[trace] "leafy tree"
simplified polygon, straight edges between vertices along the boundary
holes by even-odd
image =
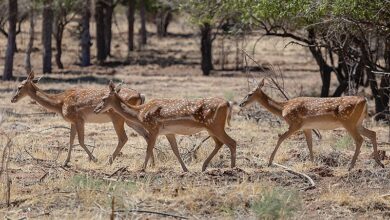
[[[390,49],[389,42],[390,1],[370,0],[338,0],[332,1],[286,0],[244,0],[240,1],[230,0],[224,0],[220,9],[221,13],[213,13],[221,18],[222,12],[233,14],[242,23],[258,30],[261,30],[267,35],[289,38],[295,43],[308,48],[319,67],[322,83],[321,96],[329,96],[331,74],[335,73],[339,84],[332,96],[339,96],[346,92],[350,94],[357,90],[360,86],[370,86],[375,99],[377,113],[388,111],[389,83],[389,78],[387,74],[381,76],[380,90],[376,81],[378,71],[389,71]],[[386,64],[382,65],[384,59]],[[203,5],[208,4],[203,1]]]
[[[201,39],[200,52],[201,50],[201,68],[204,75],[208,76],[213,68],[212,59],[212,44],[214,39],[216,35],[213,35],[213,29],[217,29],[224,17],[221,13],[223,11],[222,8],[228,4],[223,4],[222,1],[214,0],[207,1],[201,0],[191,0],[187,1],[179,1],[177,4],[179,5],[179,9],[186,12],[191,15],[191,22],[199,26]]]

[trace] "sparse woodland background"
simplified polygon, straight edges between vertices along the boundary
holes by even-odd
[[[162,218],[231,219],[277,219],[390,218],[390,208],[389,137],[390,54],[390,1],[386,0],[208,0],[0,0],[0,105],[0,131],[1,161],[0,178],[0,217],[13,218],[93,218],[97,219]],[[85,141],[98,159],[97,163],[89,162],[81,148],[75,146],[70,169],[62,166],[69,140],[69,129],[63,119],[48,112],[27,98],[16,104],[10,104],[10,99],[16,85],[31,71],[43,76],[37,85],[46,91],[56,93],[75,87],[106,88],[110,79],[117,83],[123,81],[127,86],[145,94],[147,99],[158,98],[191,98],[215,96],[223,97],[234,102],[232,126],[226,130],[237,142],[237,168],[228,170],[229,152],[226,146],[213,160],[208,171],[200,172],[201,165],[214,146],[204,133],[178,139],[181,154],[191,173],[184,174],[165,140],[158,140],[155,151],[157,165],[144,173],[138,172],[145,154],[146,145],[143,139],[127,127],[128,141],[112,166],[106,166],[106,160],[115,148],[116,136],[110,124],[87,124]],[[303,191],[309,184],[306,180],[279,168],[266,166],[266,162],[281,132],[286,130],[286,125],[261,107],[241,110],[236,104],[253,88],[253,78],[274,78],[290,98],[298,96],[330,97],[335,96],[360,95],[368,98],[370,118],[364,123],[377,134],[384,169],[378,168],[373,160],[371,144],[364,144],[355,169],[348,173],[347,166],[354,148],[353,140],[342,130],[320,132],[323,139],[314,138],[315,163],[310,162],[303,134],[297,134],[283,144],[275,160],[309,176],[317,183],[315,189]],[[266,92],[279,101],[286,98],[269,82]]]
[[[186,18],[199,28],[201,59],[201,68],[204,75],[209,75],[214,68],[212,56],[213,42],[217,36],[233,35],[238,38],[254,34],[260,36],[270,35],[290,39],[289,44],[300,44],[304,50],[308,48],[319,69],[319,78],[322,83],[321,96],[325,97],[356,93],[360,87],[369,87],[375,100],[375,119],[385,119],[388,112],[389,94],[390,45],[389,34],[389,2],[381,0],[375,1],[352,0],[344,1],[307,1],[303,0],[291,1],[204,1],[197,0],[185,1],[142,0],[138,1],[108,0],[85,1],[71,0],[45,0],[39,1],[11,0],[2,2],[0,24],[0,32],[8,39],[2,80],[11,80],[13,75],[13,58],[15,52],[26,51],[25,66],[27,72],[31,70],[30,56],[33,45],[35,23],[40,19],[42,26],[41,41],[42,45],[42,73],[52,73],[52,56],[58,69],[66,68],[61,61],[64,31],[68,28],[79,41],[79,51],[76,55],[80,57],[79,65],[83,67],[90,65],[104,65],[108,57],[116,55],[111,53],[112,41],[112,29],[116,22],[125,22],[121,19],[116,21],[115,13],[127,14],[127,39],[128,51],[142,50],[147,44],[146,22],[154,23],[155,33],[162,38],[167,36],[169,24],[174,16],[177,19]],[[16,39],[21,30],[21,24],[29,22],[29,42],[26,48],[17,48]],[[140,26],[138,43],[134,37],[135,14],[139,14]],[[336,76],[338,85],[335,91],[330,92],[331,74]],[[96,25],[95,33],[90,32],[90,25]],[[96,47],[96,54],[91,54],[91,46]],[[127,56],[126,62],[131,62],[133,57]]]

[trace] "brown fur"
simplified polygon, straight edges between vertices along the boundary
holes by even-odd
[[[324,98],[302,97],[296,98],[283,102],[275,101],[262,91],[264,83],[264,78],[257,88],[246,96],[239,106],[244,107],[252,103],[257,102],[274,114],[284,119],[289,126],[289,130],[280,136],[276,146],[268,162],[270,166],[278,149],[282,142],[290,136],[299,130],[303,130],[309,148],[311,161],[313,161],[312,140],[311,129],[333,129],[339,127],[344,127],[354,139],[356,144],[355,152],[349,169],[353,168],[359,153],[361,145],[363,141],[362,135],[368,137],[373,144],[375,159],[380,166],[385,167],[378,158],[376,138],[376,133],[366,128],[362,125],[363,121],[367,114],[367,103],[364,97],[351,96],[334,98]]]
[[[229,103],[221,98],[210,98],[189,100],[187,99],[155,99],[145,104],[138,106],[133,106],[128,104],[118,95],[112,82],[109,84],[110,92],[94,110],[98,113],[111,108],[127,120],[133,123],[140,124],[147,130],[149,135],[147,140],[148,146],[143,169],[146,169],[149,158],[152,154],[156,139],[158,135],[165,135],[168,139],[174,152],[180,163],[184,171],[188,171],[179,154],[175,137],[176,134],[189,135],[200,131],[205,130],[212,136],[216,143],[215,149],[206,160],[203,165],[202,170],[205,170],[208,164],[224,143],[230,148],[231,154],[231,166],[235,167],[236,147],[236,142],[228,136],[224,130],[229,111]]]
[[[108,91],[107,89],[73,89],[67,90],[59,94],[48,94],[43,91],[33,82],[34,74],[31,72],[27,79],[20,84],[16,93],[13,97],[11,101],[16,102],[25,96],[29,96],[48,110],[53,111],[59,114],[67,121],[71,123],[70,142],[67,158],[64,163],[66,166],[70,160],[73,143],[77,132],[79,142],[88,155],[90,159],[96,161],[96,159],[84,144],[84,123],[101,123],[112,122],[118,137],[118,144],[113,154],[108,163],[112,163],[115,158],[128,139],[124,129],[124,120],[116,113],[112,111],[108,111],[99,116],[93,113],[93,110],[100,101],[101,99]],[[137,92],[135,90],[123,89],[119,95],[128,103],[135,105],[142,104],[141,95]],[[135,125],[127,124],[144,136],[145,131],[141,128]]]

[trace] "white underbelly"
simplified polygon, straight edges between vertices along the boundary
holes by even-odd
[[[302,129],[312,129],[327,130],[331,130],[342,127],[343,125],[339,122],[335,121],[329,122],[322,122],[316,121],[318,122],[313,121],[315,122],[307,122],[303,125]]]
[[[83,116],[85,122],[88,123],[107,123],[112,121],[110,117],[106,114],[97,114],[93,113],[91,114],[87,114]]]
[[[165,126],[162,126],[160,129],[160,134],[163,135],[168,134],[172,134],[189,135],[194,134],[202,131],[205,128],[199,127],[190,127],[183,125],[169,125]]]

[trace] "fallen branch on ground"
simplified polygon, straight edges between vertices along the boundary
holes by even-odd
[[[153,211],[147,210],[135,209],[132,209],[128,210],[115,210],[115,212],[135,212],[142,213],[155,214],[159,215],[172,217],[182,219],[189,219],[186,217],[177,215],[168,213]]]
[[[46,112],[30,113],[18,113],[11,111],[5,111],[5,115],[6,114],[10,116],[22,117],[31,116],[39,115],[48,116],[55,116],[56,114],[57,113],[50,112]]]
[[[44,131],[50,130],[53,129],[58,129],[59,128],[66,129],[70,130],[71,129],[65,126],[53,126],[49,128],[47,128],[36,132],[40,133]]]
[[[306,191],[312,189],[314,189],[316,187],[315,183],[312,178],[311,178],[307,175],[303,173],[295,171],[290,168],[283,165],[278,164],[276,163],[272,163],[275,165],[282,168],[291,173],[295,175],[301,176],[300,177],[308,180],[310,184],[310,186],[302,188],[301,190]]]
[[[127,165],[126,167],[122,167],[118,169],[110,175],[108,177],[110,178],[117,174],[117,173],[121,173],[120,174],[125,171],[127,170]]]

